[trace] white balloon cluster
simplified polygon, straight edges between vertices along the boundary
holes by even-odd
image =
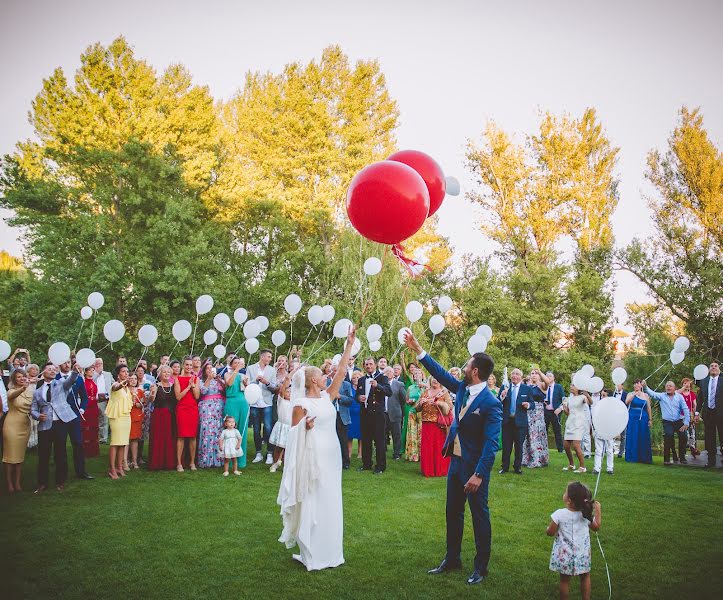
[[[586,364],[577,372],[573,374],[572,383],[578,390],[586,391],[593,394],[599,394],[604,388],[604,383],[603,379],[594,375],[595,371],[593,366],[589,364]]]
[[[477,328],[476,332],[469,339],[467,345],[468,350],[471,356],[477,353],[485,351],[492,336],[492,330],[490,326],[485,323]]]
[[[684,336],[681,336],[676,339],[674,343],[673,348],[670,353],[670,360],[673,365],[677,365],[681,363],[685,358],[685,354],[690,346],[690,342],[688,338]]]

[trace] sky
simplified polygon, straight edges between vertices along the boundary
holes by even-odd
[[[723,147],[723,80],[720,76],[723,56],[723,2],[712,0],[647,0],[565,1],[409,0],[321,1],[170,0],[80,1],[0,0],[0,82],[0,154],[12,153],[16,143],[33,135],[26,116],[43,80],[58,66],[72,76],[86,47],[96,41],[106,45],[122,33],[137,52],[160,72],[172,63],[182,63],[192,72],[195,83],[208,86],[216,99],[228,99],[242,84],[246,71],[280,71],[287,62],[317,59],[326,45],[339,44],[352,60],[378,58],[400,112],[398,147],[420,149],[435,157],[446,173],[460,179],[464,193],[475,185],[465,167],[464,150],[469,139],[477,141],[490,118],[522,140],[537,128],[542,110],[580,116],[586,107],[594,106],[609,138],[620,150],[616,173],[620,181],[620,201],[612,222],[617,246],[652,235],[650,214],[645,198],[653,192],[644,177],[647,153],[654,148],[664,149],[681,105],[701,108],[709,134],[718,147]],[[457,258],[468,252],[487,257],[496,249],[480,232],[481,211],[462,196],[447,197],[440,211],[440,232],[450,238]],[[628,273],[615,273],[615,314],[624,326],[626,303],[648,299],[644,286]],[[4,222],[0,222],[0,248],[20,256],[23,251],[18,232]]]

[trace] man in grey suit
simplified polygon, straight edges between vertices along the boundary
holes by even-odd
[[[38,421],[38,486],[35,493],[39,494],[46,490],[48,484],[50,455],[52,446],[55,466],[55,480],[58,491],[63,491],[68,472],[66,445],[68,433],[68,424],[78,418],[66,400],[67,395],[80,374],[81,370],[77,363],[72,374],[65,379],[55,379],[57,372],[56,366],[51,363],[45,363],[42,373],[42,382],[36,387],[31,407],[31,416]]]
[[[339,441],[342,460],[342,467],[347,471],[350,467],[350,462],[347,431],[351,421],[350,407],[354,401],[352,384],[345,379],[342,383],[339,397],[333,401],[337,413],[336,422],[336,430]],[[333,365],[328,380],[328,385],[330,385],[340,365]]]
[[[390,431],[392,439],[393,455],[394,460],[399,460],[401,456],[401,429],[403,412],[403,408],[406,403],[406,388],[403,383],[396,379],[394,371],[391,367],[387,367],[384,371],[384,375],[389,379],[392,393],[387,399],[387,408],[386,413],[388,430]]]

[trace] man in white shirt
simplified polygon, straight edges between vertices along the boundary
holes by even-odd
[[[105,412],[109,398],[113,379],[111,373],[104,370],[103,358],[96,358],[94,366],[95,369],[93,379],[97,387],[97,402],[99,410],[99,441],[104,444],[108,442],[109,429],[108,422]]]
[[[273,457],[269,447],[269,438],[272,428],[273,406],[273,398],[278,390],[276,386],[276,371],[270,364],[274,354],[269,350],[261,350],[258,362],[248,367],[247,372],[250,383],[256,383],[261,387],[262,395],[260,399],[250,407],[250,422],[253,428],[256,456],[252,462],[257,463],[263,460],[263,444],[265,441],[267,448],[266,464],[273,465]]]

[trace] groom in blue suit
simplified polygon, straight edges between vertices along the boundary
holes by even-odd
[[[469,359],[463,370],[464,380],[457,380],[426,353],[410,331],[405,334],[406,345],[413,351],[429,373],[451,392],[456,394],[453,422],[449,429],[443,450],[444,456],[451,456],[451,464],[448,472],[446,512],[447,537],[446,542],[446,556],[438,567],[427,572],[435,575],[461,568],[461,547],[464,524],[465,502],[469,503],[472,516],[476,550],[473,572],[467,580],[468,585],[481,583],[487,577],[491,548],[491,526],[488,505],[488,488],[501,428],[502,412],[500,403],[488,389],[486,382],[494,367],[494,360],[485,353],[477,353]]]

